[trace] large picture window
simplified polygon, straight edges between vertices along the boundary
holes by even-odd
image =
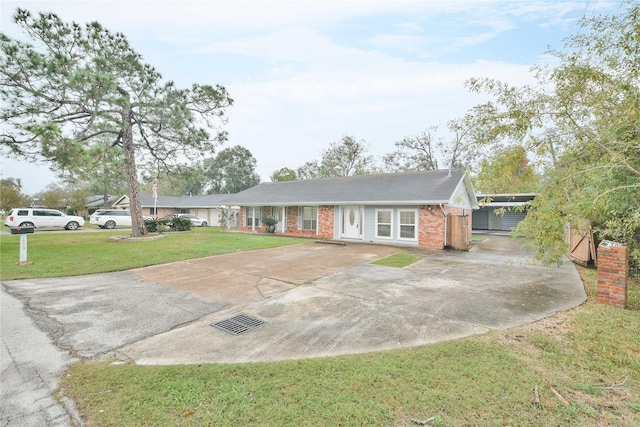
[[[413,210],[399,210],[399,239],[413,240],[417,240],[417,220],[418,216],[417,211]]]
[[[317,230],[317,207],[310,207],[306,206],[300,208],[302,213],[301,218],[301,230]]]
[[[376,210],[376,238],[385,238],[392,239],[392,229],[393,215],[392,210]]]
[[[261,218],[260,214],[262,211],[262,207],[245,207],[245,216],[244,214],[246,224],[244,224],[248,227],[261,227]]]

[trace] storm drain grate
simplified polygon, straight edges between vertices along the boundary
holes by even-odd
[[[235,335],[240,335],[256,328],[264,324],[266,321],[244,314],[240,314],[228,319],[223,320],[212,324],[211,326],[213,326],[228,333]]]

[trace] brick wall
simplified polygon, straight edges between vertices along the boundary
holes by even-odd
[[[335,210],[333,206],[318,206],[318,220],[317,225],[318,231],[314,230],[302,230],[298,229],[299,220],[299,210],[298,206],[287,206],[286,211],[286,223],[285,234],[294,236],[309,237],[315,237],[331,239],[334,236],[333,231]],[[249,232],[253,231],[251,227],[243,226],[244,220],[244,209],[240,209],[239,221],[239,225],[238,229],[242,231]],[[263,207],[262,211],[262,215],[271,215],[271,207]],[[265,232],[265,227],[255,227],[255,232]]]
[[[248,232],[266,232],[266,227],[262,225],[258,226],[257,224],[254,229],[250,226],[243,225],[245,224],[245,208],[241,207],[239,211],[238,218],[238,225],[237,229],[241,231]],[[271,207],[262,207],[256,210],[256,215],[260,218],[265,215],[270,216],[271,214]],[[249,207],[248,209],[250,210],[253,208]]]
[[[438,205],[421,205],[419,209],[419,234],[418,242],[419,246],[436,249],[444,249],[445,245],[445,220],[442,208]],[[453,207],[445,206],[444,210],[448,216],[465,216],[467,223],[466,232],[467,236],[467,240],[471,238],[472,230],[472,220],[471,211]]]
[[[598,302],[622,308],[626,308],[627,296],[628,262],[628,248],[624,246],[600,246],[597,250],[598,274]]]
[[[418,215],[418,246],[435,249],[445,249],[445,218],[442,209],[439,205],[420,205]],[[299,207],[290,205],[286,209],[286,223],[285,234],[294,236],[313,237],[328,239],[334,238],[334,229],[336,210],[334,205],[323,205],[318,207],[318,217],[317,230],[299,230]],[[251,232],[251,227],[246,227],[242,225],[244,221],[244,209],[240,209],[238,221],[238,229],[242,231]],[[463,209],[444,207],[448,215],[463,215]],[[467,210],[466,215],[468,222],[467,232],[471,233],[471,215]],[[271,215],[270,207],[264,207],[262,214]],[[256,227],[255,232],[265,232],[264,227]]]
[[[419,246],[436,249],[444,249],[444,239],[445,225],[444,216],[440,206],[428,205],[421,205],[419,208],[419,227],[418,242]]]
[[[331,205],[318,206],[318,237],[323,238],[330,239],[334,237],[334,225],[335,207]]]

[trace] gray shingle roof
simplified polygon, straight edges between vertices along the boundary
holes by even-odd
[[[214,194],[210,195],[205,195],[183,196],[178,197],[174,196],[158,196],[158,200],[155,203],[156,207],[175,208],[211,208],[219,206],[223,204],[223,200],[229,196],[228,194]],[[154,201],[152,196],[145,195],[140,197],[142,207],[154,207]]]
[[[394,174],[362,175],[357,176],[283,182],[273,182],[263,183],[239,193],[230,195],[223,201],[227,204],[242,205],[286,205],[356,204],[419,204],[447,203],[465,176],[465,169],[451,170],[442,170]]]

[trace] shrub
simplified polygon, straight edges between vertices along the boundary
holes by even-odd
[[[167,224],[168,220],[167,218],[155,218],[151,219],[144,219],[145,226],[148,232],[153,233],[157,232],[160,233],[164,232],[168,226]]]
[[[269,233],[273,233],[275,232],[276,224],[280,221],[278,220],[272,216],[266,216],[266,215],[262,217],[262,222],[266,227],[266,231]]]
[[[192,225],[190,219],[185,217],[172,217],[168,223],[166,224],[170,226],[173,231],[189,231],[192,229]]]

